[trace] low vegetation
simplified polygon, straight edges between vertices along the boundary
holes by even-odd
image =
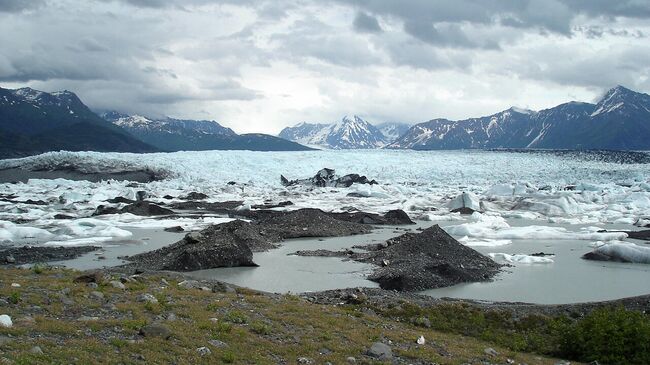
[[[372,344],[379,341],[390,345],[395,362],[418,364],[557,364],[556,356],[585,361],[619,364],[623,355],[629,363],[648,363],[649,324],[645,315],[622,310],[598,311],[580,320],[534,316],[514,320],[507,312],[482,311],[467,305],[444,305],[424,308],[405,302],[390,308],[374,308],[363,305],[325,305],[313,304],[297,296],[262,294],[245,289],[212,291],[178,286],[182,278],[159,275],[147,275],[134,278],[123,278],[125,289],[113,283],[119,276],[101,278],[98,285],[72,282],[81,273],[59,269],[42,268],[39,272],[23,269],[0,269],[0,314],[8,314],[14,322],[11,328],[0,328],[0,364],[97,363],[213,363],[270,364],[286,363],[343,364],[351,362],[373,364],[383,362],[365,355]],[[426,341],[423,345],[415,342],[421,335]]]

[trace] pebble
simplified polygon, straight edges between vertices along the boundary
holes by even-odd
[[[96,289],[98,288],[98,284],[94,282],[90,282],[92,283],[88,283],[87,285],[89,288]]]
[[[347,357],[346,359],[347,363],[352,364],[356,364],[357,361],[355,357]]]
[[[151,294],[147,293],[144,293],[137,296],[136,299],[139,302],[144,302],[148,303],[157,304],[158,302],[157,298]]]
[[[208,341],[209,344],[217,348],[224,348],[228,347],[228,344],[224,342],[219,340],[214,339]]]
[[[12,282],[11,287],[17,288],[19,288],[22,286],[18,283],[13,283]]]
[[[97,321],[101,318],[97,317],[89,316],[82,316],[77,319],[77,320],[82,322]]]
[[[33,346],[29,351],[30,353],[35,354],[44,354],[43,350],[38,346]]]
[[[196,349],[200,356],[204,356],[209,355],[211,354],[211,350],[207,347],[203,346]]]
[[[419,336],[417,340],[416,341],[417,344],[419,345],[423,345],[427,342],[426,341],[423,335]]]
[[[9,315],[3,314],[4,315],[0,315],[0,327],[9,328],[10,328],[14,325],[13,324],[11,317]]]
[[[92,291],[89,295],[92,299],[101,300],[105,299],[104,298],[104,294],[98,291]]]
[[[299,357],[297,360],[298,363],[301,364],[312,364],[313,362],[313,360],[309,358],[305,357]]]
[[[201,287],[200,283],[196,280],[185,280],[183,281],[178,283],[178,286],[183,288],[186,289],[190,289],[194,288]]]
[[[209,321],[216,324],[217,323],[219,322],[219,319],[217,318],[210,318]]]
[[[370,348],[367,352],[368,356],[381,360],[388,360],[392,359],[392,352],[391,348],[387,345],[383,343],[379,342],[375,342]]]
[[[114,280],[109,282],[109,284],[115,288],[120,289],[126,289],[126,286],[122,283],[119,281]]]
[[[487,348],[483,350],[486,355],[493,356],[497,356],[499,355],[497,351],[492,348]]]

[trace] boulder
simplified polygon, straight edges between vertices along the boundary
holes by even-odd
[[[126,206],[119,211],[122,213],[130,213],[135,215],[144,216],[148,216],[171,215],[175,213],[172,210],[160,207],[160,206],[144,201],[140,201]]]
[[[379,267],[367,278],[378,283],[381,288],[389,290],[410,291],[418,291],[449,286],[464,282],[471,282],[488,281],[500,271],[501,266],[489,258],[470,248],[460,243],[443,230],[437,224],[419,233],[408,233],[388,240],[385,245],[368,246],[369,252],[355,254],[350,257],[357,261],[374,264]]]
[[[179,199],[186,200],[203,200],[208,198],[208,195],[198,192],[190,192],[185,196],[179,197]]]
[[[154,323],[154,324],[147,325],[141,328],[139,332],[143,337],[159,337],[165,339],[171,338],[171,332],[169,328],[163,325]]]
[[[380,342],[376,342],[368,349],[366,354],[370,357],[383,361],[391,360],[393,356],[390,346]]]

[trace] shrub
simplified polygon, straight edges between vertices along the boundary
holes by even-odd
[[[566,327],[562,334],[560,342],[560,356],[586,362],[597,361],[604,364],[650,364],[650,321],[643,313],[631,311],[619,308],[605,308],[596,310],[573,324]]]

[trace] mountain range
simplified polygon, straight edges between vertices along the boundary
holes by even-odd
[[[221,126],[217,121],[199,120],[183,120],[166,117],[161,119],[148,118],[140,115],[128,115],[113,111],[101,114],[104,119],[125,130],[139,139],[161,150],[168,151],[195,150],[246,150],[269,151],[294,151],[311,149],[297,143],[273,136],[264,134],[245,134],[239,135],[229,128]]]
[[[409,125],[401,123],[386,123],[375,126],[364,120],[358,116],[354,115],[353,117],[344,116],[340,122],[330,124],[316,123],[300,123],[292,127],[285,128],[280,132],[279,137],[306,145],[319,148],[336,149],[370,149],[383,147],[396,139],[408,129]]]
[[[136,115],[131,116],[115,112],[107,112],[100,116],[87,107],[73,92],[65,91],[49,93],[28,88],[22,88],[13,90],[0,88],[0,158],[13,158],[60,150],[77,151],[128,152],[142,153],[147,152],[169,152],[183,150],[241,150],[280,151],[310,150],[310,148],[274,136],[262,134],[239,134],[213,121],[182,120],[170,118],[152,119]]]
[[[104,120],[90,110],[74,93],[67,91],[47,93],[28,88],[13,90],[0,88],[0,157],[6,158],[37,154],[54,150],[63,150],[78,151],[83,150],[133,152],[155,152],[156,148],[135,138],[120,128]]]
[[[650,95],[633,91],[621,86],[610,89],[596,104],[577,102],[570,102],[540,111],[535,111],[513,108],[489,116],[456,121],[437,119],[414,125],[406,133],[385,148],[395,149],[437,150],[448,149],[530,148],[535,149],[599,149],[622,150],[650,150]]]
[[[190,150],[247,150],[280,151],[308,150],[312,147],[335,149],[367,149],[376,148],[430,150],[453,149],[492,149],[496,148],[650,150],[650,95],[618,86],[609,90],[597,103],[569,102],[548,109],[533,111],[514,107],[489,116],[455,121],[444,119],[435,119],[411,126],[401,123],[371,124],[357,116],[343,118],[338,123],[324,124],[302,123],[282,130],[278,137],[262,134],[238,134],[214,121],[148,117],[111,112],[98,115],[88,108],[74,93],[67,91],[48,93],[27,88],[13,90],[0,88],[0,158],[11,158],[58,150],[83,151],[148,152]]]

